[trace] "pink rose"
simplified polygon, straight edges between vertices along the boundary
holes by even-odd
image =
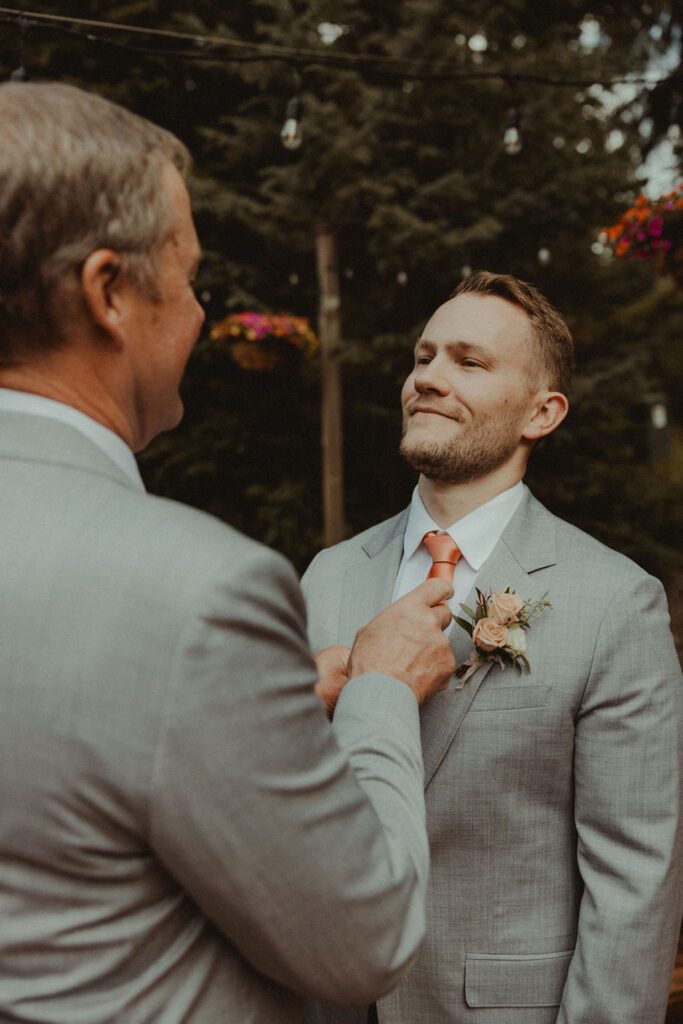
[[[507,641],[508,631],[506,627],[490,618],[481,618],[474,627],[473,636],[473,641],[476,646],[485,651],[491,651],[497,648],[503,647]]]
[[[495,622],[504,625],[509,623],[518,621],[518,615],[524,603],[522,598],[518,595],[514,593],[502,593],[498,594],[492,594],[489,603],[489,614],[491,619]]]

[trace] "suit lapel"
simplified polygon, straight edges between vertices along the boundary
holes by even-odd
[[[465,603],[472,608],[476,600],[476,589],[500,591],[508,586],[523,597],[536,596],[531,589],[530,573],[555,563],[555,532],[553,518],[528,491],[488,559],[481,569]],[[500,674],[501,669],[490,662],[480,668],[459,691],[455,677],[448,691],[435,695],[421,709],[421,731],[426,787],[429,783],[452,743],[462,722],[474,699],[479,688],[493,669]],[[455,625],[450,638],[458,665],[464,661],[472,649],[471,639],[463,629]]]
[[[346,638],[343,642],[352,642],[358,630],[391,603],[394,586],[403,551],[403,541],[408,514],[407,510],[385,523],[372,533],[363,546],[365,560],[355,563],[346,570],[343,583],[343,592],[340,611],[340,637]]]

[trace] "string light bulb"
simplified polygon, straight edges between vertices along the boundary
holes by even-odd
[[[670,121],[667,131],[667,138],[671,143],[675,153],[680,151],[683,140],[683,135],[680,123],[680,116],[681,98],[678,94],[674,94],[672,101],[669,121]]]
[[[28,28],[28,22],[24,17],[20,16],[17,21],[19,32],[19,47],[20,57],[19,66],[13,70],[10,76],[10,81],[15,82],[23,82],[28,80],[28,74],[25,65],[24,55],[25,45],[25,39]]]
[[[522,150],[522,142],[519,124],[519,114],[516,106],[513,106],[508,109],[505,131],[503,137],[503,147],[506,154],[511,156],[516,155]]]
[[[303,135],[301,127],[301,105],[298,96],[294,96],[287,103],[285,114],[285,120],[280,135],[281,142],[284,147],[289,150],[295,150],[299,148],[303,139]]]

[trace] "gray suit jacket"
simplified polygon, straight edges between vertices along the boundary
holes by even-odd
[[[548,513],[528,492],[476,581],[481,589],[510,587],[524,597],[538,597],[547,591],[553,604],[526,634],[531,674],[484,665],[460,691],[452,687],[424,706],[421,722],[432,864],[428,896],[428,934],[418,958],[398,989],[378,1004],[380,1021],[390,1024],[552,1024],[662,1024],[682,913],[682,869],[680,840],[681,676],[669,629],[663,587],[633,563]],[[358,627],[389,602],[401,556],[407,512],[317,556],[303,579],[314,651],[333,642],[350,643]],[[308,1021],[364,1022],[364,1014],[310,1007]],[[472,650],[468,635],[457,626],[452,635],[458,663]]]
[[[416,699],[404,684],[382,675],[356,679],[343,693],[334,734],[312,689],[316,674],[305,636],[304,605],[294,573],[285,560],[200,512],[141,493],[92,442],[67,425],[24,414],[1,413],[0,423],[0,1019],[58,1024],[271,1024],[301,1020],[304,995],[363,1004],[400,981],[423,933],[428,852],[424,828],[423,774]]]

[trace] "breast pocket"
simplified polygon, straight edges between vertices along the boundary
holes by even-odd
[[[554,953],[522,956],[467,954],[465,969],[465,995],[467,1007],[530,1007],[559,1006],[573,950]]]
[[[550,695],[551,687],[542,685],[502,686],[486,686],[486,678],[477,693],[469,710],[469,714],[476,712],[486,711],[527,709],[544,707],[548,702]]]

